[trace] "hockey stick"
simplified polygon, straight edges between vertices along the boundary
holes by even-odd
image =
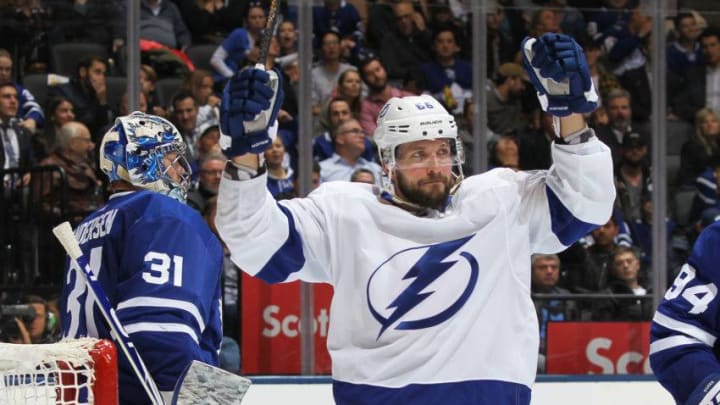
[[[128,360],[140,382],[154,405],[165,405],[163,399],[155,383],[147,369],[140,355],[123,326],[119,321],[115,312],[89,264],[87,259],[83,254],[78,242],[68,221],[53,228],[53,233],[62,245],[69,256],[76,261],[80,268],[87,285],[96,297],[100,311],[110,327],[113,338]]]
[[[263,30],[259,47],[260,51],[256,68],[267,70],[267,58],[272,38],[275,33],[278,23],[277,15],[278,7],[277,0],[272,0],[269,9],[265,28]]]
[[[271,42],[279,21],[277,17],[278,5],[278,0],[272,0],[271,2],[265,27],[262,32],[259,48],[259,57],[253,68],[267,71],[270,77],[268,85],[272,90],[274,94],[270,102],[271,106],[275,104],[276,99],[280,82],[275,71],[267,69],[267,58]],[[265,130],[271,114],[272,110],[263,110],[250,121],[244,121],[244,128],[246,133],[250,133]]]

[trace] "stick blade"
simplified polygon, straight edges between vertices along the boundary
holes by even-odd
[[[252,383],[249,379],[196,360],[193,360],[176,384],[172,401],[172,405],[209,405],[216,404],[221,405],[240,404],[244,396]]]
[[[53,228],[53,233],[64,248],[68,254],[72,259],[76,260],[82,255],[82,251],[75,237],[71,226],[69,222],[66,221]]]

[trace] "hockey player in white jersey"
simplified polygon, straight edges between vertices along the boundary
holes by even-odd
[[[335,401],[339,404],[529,404],[535,375],[538,349],[538,324],[530,294],[530,254],[559,252],[610,217],[614,196],[610,151],[586,126],[581,114],[595,108],[597,99],[581,49],[570,37],[554,34],[524,40],[525,65],[545,109],[558,116],[559,136],[552,148],[554,166],[548,171],[526,172],[498,169],[465,178],[461,170],[463,154],[453,117],[431,96],[392,98],[380,112],[374,134],[384,169],[384,186],[381,191],[363,183],[327,182],[305,198],[276,202],[265,188],[267,175],[257,155],[269,144],[281,96],[275,73],[254,69],[240,71],[225,89],[221,119],[223,148],[230,157],[220,188],[216,224],[234,262],[250,274],[272,283],[296,280],[331,283],[334,288],[328,338]]]

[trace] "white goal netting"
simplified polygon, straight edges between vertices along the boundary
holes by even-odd
[[[58,343],[25,345],[18,344],[0,343],[0,404],[109,404],[117,402],[117,364],[115,350],[111,342],[86,338],[75,340],[64,340]],[[103,384],[96,384],[102,374]]]

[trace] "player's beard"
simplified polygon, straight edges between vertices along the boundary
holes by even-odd
[[[455,182],[454,177],[450,174],[446,176],[439,173],[432,173],[414,183],[409,182],[400,171],[396,171],[396,186],[400,194],[400,197],[409,202],[425,208],[442,209],[445,205],[451,189]],[[439,180],[438,184],[433,182],[432,187],[427,187],[424,183]]]

